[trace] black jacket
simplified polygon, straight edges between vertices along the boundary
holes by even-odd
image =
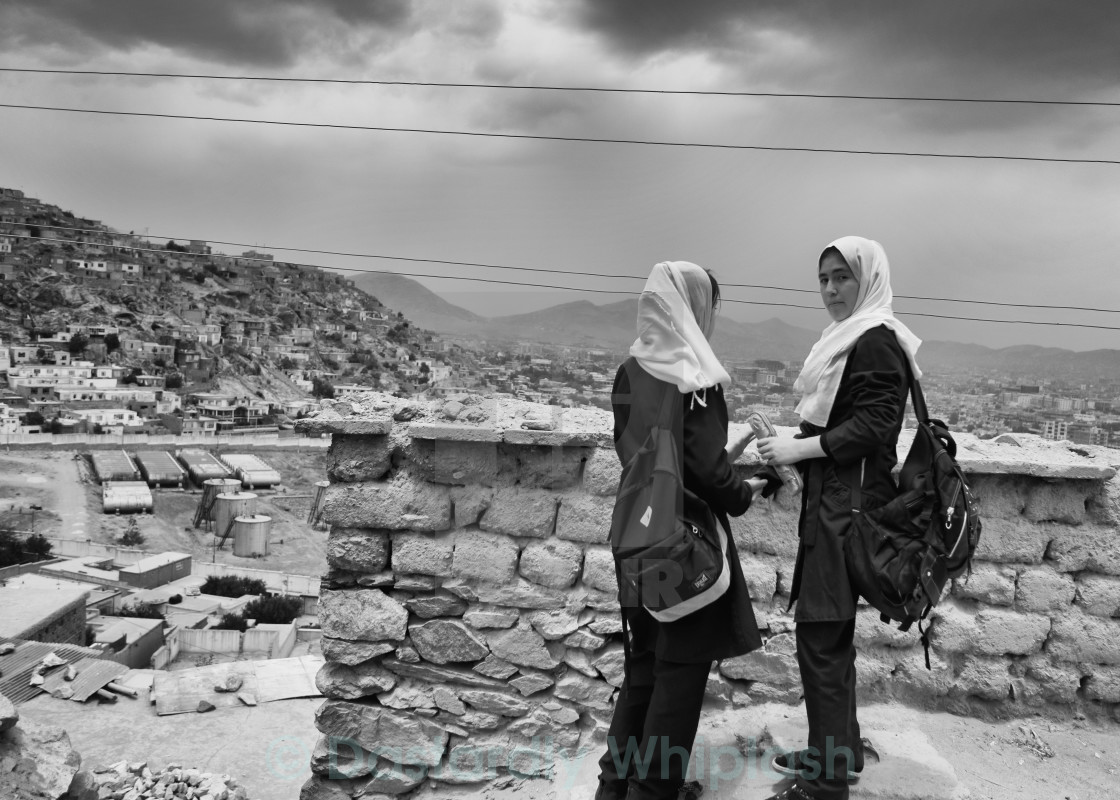
[[[761,646],[761,640],[727,517],[742,515],[751,505],[751,490],[730,464],[726,453],[728,417],[722,390],[718,387],[683,396],[683,413],[677,441],[682,443],[682,476],[685,487],[707,503],[728,533],[731,584],[727,592],[715,602],[675,622],[659,623],[641,607],[624,609],[636,641],[641,636],[656,640],[645,644],[653,648],[658,658],[671,662],[698,663],[741,655]],[[632,396],[627,370],[642,370],[636,359],[630,358],[618,370],[612,392],[615,445],[621,462],[625,465],[656,421],[661,397]]]
[[[799,527],[800,545],[791,590],[791,602],[798,601],[794,619],[805,622],[846,620],[855,617],[856,597],[849,583],[842,545],[851,520],[851,485],[862,479],[862,506],[869,509],[889,502],[898,492],[891,472],[897,462],[896,449],[909,389],[907,357],[892,330],[882,325],[864,333],[850,351],[827,426],[823,429],[803,421],[800,437],[820,436],[826,457],[800,462],[799,468],[805,481]]]

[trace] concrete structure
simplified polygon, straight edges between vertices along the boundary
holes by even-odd
[[[0,585],[0,638],[81,645],[85,643],[86,604],[90,589],[71,582],[51,578],[30,572],[7,580]]]
[[[95,642],[107,645],[106,658],[134,669],[149,669],[152,656],[164,643],[163,620],[141,618],[103,616],[92,619],[90,623],[96,629]]]
[[[623,673],[615,571],[607,538],[620,469],[613,447],[610,414],[480,399],[430,404],[377,395],[350,397],[344,418],[329,409],[296,425],[303,432],[332,434],[323,517],[332,527],[319,609],[326,665],[317,682],[329,699],[318,714],[318,728],[325,737],[361,729],[412,731],[427,744],[411,753],[409,765],[453,769],[477,752],[478,743],[510,742],[530,750],[539,736],[561,752],[600,744]],[[981,501],[984,530],[971,575],[962,576],[930,617],[932,671],[926,671],[917,630],[904,633],[881,623],[875,610],[861,605],[856,624],[860,700],[890,699],[967,714],[1027,715],[1050,707],[1097,716],[1120,715],[1120,480],[1116,476],[1120,453],[1062,445],[1019,434],[988,443],[958,433],[959,459]],[[770,701],[797,703],[801,693],[788,601],[797,547],[798,498],[761,501],[732,525],[765,647],[719,664],[708,682],[711,701],[739,707]],[[395,735],[356,741],[365,750],[407,745]],[[736,465],[744,478],[761,467],[753,447]],[[486,413],[476,425],[450,423],[471,406]],[[904,456],[911,440],[905,432],[898,451]],[[351,414],[352,405],[372,413]]]
[[[192,557],[188,554],[173,552],[163,552],[140,560],[119,570],[119,580],[131,586],[146,589],[154,588],[191,575]]]

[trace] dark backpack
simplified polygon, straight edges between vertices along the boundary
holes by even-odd
[[[906,632],[917,621],[925,654],[926,667],[930,668],[928,635],[921,625],[940,598],[947,582],[968,570],[982,530],[976,500],[955,458],[957,445],[944,422],[929,418],[921,386],[911,373],[910,392],[918,425],[913,443],[900,471],[897,496],[886,505],[865,511],[861,507],[861,475],[852,484],[852,521],[844,546],[850,583],[880,614],[883,622],[900,622],[899,629]]]
[[[637,444],[622,470],[612,517],[610,540],[616,564],[621,604],[625,607],[643,606],[657,621],[666,622],[676,621],[720,598],[730,587],[730,570],[726,564],[727,537],[708,505],[684,487],[681,473],[680,446],[673,428],[683,412],[683,397],[674,385],[656,379],[635,363],[627,366],[632,396],[642,398],[642,405],[658,400],[658,415],[654,426],[626,431],[630,446]],[[632,425],[643,424],[636,411],[631,416]]]

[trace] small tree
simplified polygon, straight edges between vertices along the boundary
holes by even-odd
[[[119,537],[118,542],[122,545],[129,547],[136,547],[141,546],[146,542],[146,538],[140,530],[134,517],[129,522],[127,530]]]
[[[51,557],[52,545],[42,534],[35,534],[30,536],[24,541],[23,548],[26,553],[35,557],[31,560],[38,561],[45,560]]]
[[[106,347],[107,353],[112,353],[116,351],[120,348],[120,339],[118,334],[114,333],[110,333],[105,337],[104,342]]]
[[[170,389],[177,389],[182,387],[184,382],[183,374],[179,373],[171,373],[166,377],[165,384],[165,388]]]
[[[301,615],[303,606],[303,601],[299,597],[276,596],[259,598],[247,604],[242,611],[242,615],[247,618],[253,618],[259,623],[270,623],[285,624],[289,623]]]
[[[89,340],[87,336],[81,333],[76,333],[71,338],[68,344],[68,349],[71,355],[80,355],[86,348],[88,346]]]
[[[317,376],[312,379],[312,394],[318,398],[326,398],[330,399],[335,397],[335,390],[333,384]]]

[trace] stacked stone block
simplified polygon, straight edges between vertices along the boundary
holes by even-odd
[[[316,718],[321,737],[305,797],[403,793],[430,779],[451,783],[481,782],[507,770],[526,775],[546,774],[581,749],[599,748],[624,671],[614,563],[606,540],[620,471],[606,422],[593,431],[531,430],[412,421],[382,417],[309,423],[333,434],[323,518],[332,526],[319,610],[326,664],[317,681],[327,700]],[[954,710],[1033,709],[1044,705],[1115,710],[1120,701],[1120,533],[1115,513],[1113,467],[1080,456],[1048,464],[1035,448],[1028,461],[1012,447],[968,441],[959,454],[983,506],[985,531],[971,573],[958,579],[929,619],[932,670],[926,671],[918,631],[900,632],[862,605],[857,618],[858,672],[861,697],[890,697]],[[720,663],[711,673],[711,698],[739,705],[772,700],[797,703],[801,696],[789,595],[796,552],[799,499],[778,496],[731,522],[765,644],[759,651]],[[745,478],[757,469],[757,458],[747,453],[738,466]]]

